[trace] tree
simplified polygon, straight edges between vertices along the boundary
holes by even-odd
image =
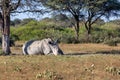
[[[21,25],[23,25],[27,24],[31,21],[37,21],[33,18],[26,18],[21,21]]]
[[[84,9],[85,13],[84,11],[85,15],[84,13],[84,24],[87,31],[87,38],[88,42],[91,35],[91,32],[92,26],[95,22],[103,16],[107,15],[110,16],[107,14],[113,14],[117,13],[113,11],[120,9],[118,8],[118,4],[119,6],[120,4],[117,0],[85,0],[84,3],[85,4]]]
[[[9,55],[10,53],[10,15],[14,13],[30,12],[41,12],[40,8],[39,10],[40,4],[41,3],[37,0],[0,0],[0,22],[2,33],[2,49],[4,54],[5,52],[5,55]]]
[[[58,26],[63,26],[64,28],[69,27],[73,26],[72,25],[70,21],[71,21],[69,17],[65,14],[61,13],[57,14],[52,15],[51,20],[52,18],[54,22],[57,23]]]
[[[56,10],[59,12],[60,11],[66,11],[70,13],[71,13],[74,18],[76,22],[74,28],[75,28],[76,36],[77,41],[79,37],[79,26],[80,28],[79,23],[82,18],[83,20],[83,15],[84,17],[84,21],[85,27],[87,31],[88,37],[88,39],[91,33],[92,25],[93,24],[99,19],[103,16],[105,15],[110,16],[107,14],[116,14],[116,10],[119,10],[120,8],[119,2],[120,3],[118,0],[43,0],[43,4],[49,6],[51,9]]]
[[[17,19],[15,19],[10,22],[11,26],[15,26],[20,24],[21,23],[21,19],[15,18]]]
[[[58,12],[61,11],[68,12],[74,17],[75,21],[74,28],[75,28],[76,36],[76,40],[80,39],[79,38],[79,32],[80,26],[79,25],[80,19],[81,19],[83,15],[81,13],[83,5],[83,1],[85,0],[45,0],[47,1],[43,1],[43,3],[44,5],[49,7],[50,8],[54,10],[57,10]]]

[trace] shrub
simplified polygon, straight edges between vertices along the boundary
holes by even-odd
[[[108,41],[113,38],[119,37],[120,33],[115,29],[111,30],[105,29],[97,29],[97,31],[93,31],[92,34],[92,38],[91,39],[93,40],[90,40],[94,43],[100,43]]]
[[[0,55],[4,55],[4,51],[3,53],[2,49],[0,49]]]
[[[111,39],[112,40],[108,40],[103,43],[110,45],[108,46],[117,46],[117,42]]]
[[[21,22],[22,27],[23,26],[27,24],[29,24],[29,22],[33,21],[37,21],[33,18],[25,18],[27,19],[23,19]]]
[[[79,35],[80,34],[79,40],[76,40],[75,37],[75,32],[73,28],[66,28],[63,26],[61,26],[56,23],[52,21],[47,20],[49,21],[44,20],[37,22],[39,21],[31,20],[27,20],[27,23],[22,26],[18,27],[14,28],[16,27],[11,27],[11,39],[14,41],[20,40],[24,40],[25,42],[25,40],[36,39],[41,39],[49,37],[55,39],[56,39],[60,38],[61,42],[66,43],[78,43],[78,42],[82,43],[86,43],[88,39],[86,35],[86,30],[84,26],[81,26],[80,29]],[[111,25],[105,24],[100,26],[99,27],[96,25],[93,27],[91,33],[92,31],[90,38],[89,36],[89,41],[93,43],[101,43],[105,42],[106,44],[115,45],[116,45],[116,41],[110,39],[120,37],[120,32],[119,34],[120,28],[118,26],[114,26],[112,23],[112,28],[110,27]]]
[[[120,43],[120,38],[118,36],[117,38],[109,39],[111,40],[107,40],[103,43],[110,45],[108,46],[117,46],[117,43]]]
[[[76,39],[74,38],[75,37],[68,34],[64,34],[61,38],[61,42],[66,43],[76,43]]]

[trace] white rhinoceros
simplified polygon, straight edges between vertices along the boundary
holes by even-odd
[[[25,43],[22,48],[23,52],[23,54],[31,55],[38,54],[46,55],[49,54],[59,55],[63,55],[63,53],[61,49],[59,47],[57,43],[57,40],[55,43],[52,39],[48,38],[47,39],[39,40],[32,40]]]

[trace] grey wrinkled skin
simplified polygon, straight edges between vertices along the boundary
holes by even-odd
[[[23,52],[23,54],[28,55],[36,55],[34,54],[39,55],[37,54],[45,55],[50,54],[59,55],[63,55],[63,52],[62,51],[57,44],[57,42],[55,42],[51,39],[49,38],[41,40],[32,40],[25,43],[22,48]]]

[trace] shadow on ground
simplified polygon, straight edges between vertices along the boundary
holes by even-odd
[[[120,50],[112,50],[108,51],[99,51],[95,53],[97,54],[120,54]]]
[[[104,51],[92,52],[85,52],[73,53],[68,53],[64,55],[77,55],[75,56],[80,55],[84,55],[97,54],[114,54],[112,55],[116,54],[120,54],[120,50],[112,50],[108,51]]]
[[[91,52],[76,52],[66,53],[63,55],[74,56],[84,55],[88,55],[101,54],[111,54],[115,55],[116,54],[120,55],[120,50],[110,50],[108,51],[103,51]],[[23,55],[21,51],[21,54],[16,52],[17,53],[12,53],[9,55]],[[0,54],[0,56],[3,55],[5,54]]]

